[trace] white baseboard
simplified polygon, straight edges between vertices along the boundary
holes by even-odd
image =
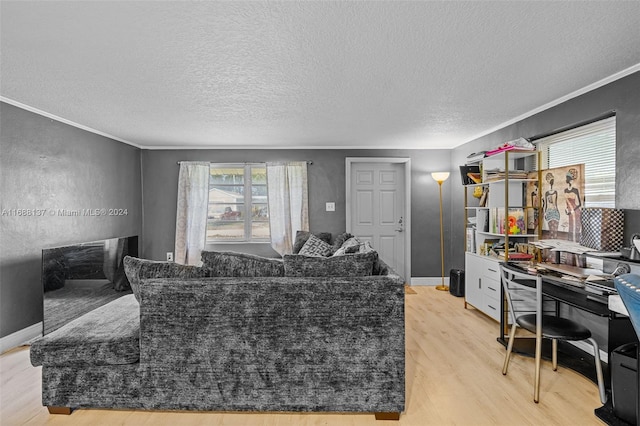
[[[442,284],[442,277],[412,277],[409,285],[424,286],[436,286]],[[449,286],[449,277],[445,277],[444,280],[445,285]]]
[[[28,327],[13,333],[2,338],[0,338],[0,353],[3,353],[9,350],[27,343],[35,338],[43,336],[43,323],[39,322]]]

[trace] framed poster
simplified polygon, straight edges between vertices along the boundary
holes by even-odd
[[[542,178],[540,191],[542,212],[542,239],[561,239],[580,243],[581,231],[581,208],[584,202],[584,164],[578,164],[550,169],[542,171]]]

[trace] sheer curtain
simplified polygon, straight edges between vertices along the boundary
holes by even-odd
[[[307,162],[276,162],[274,163],[266,163],[268,195],[268,203],[271,239],[271,245],[280,255],[291,254],[296,231],[300,230],[309,231],[308,203]]]
[[[180,162],[178,187],[175,244],[175,261],[180,264],[199,265],[201,260],[201,251],[205,248],[208,205],[209,181],[209,162]]]

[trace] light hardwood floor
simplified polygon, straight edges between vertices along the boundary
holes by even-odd
[[[309,425],[397,425],[401,426],[448,425],[602,425],[592,411],[600,405],[596,384],[563,366],[553,373],[549,362],[543,362],[541,381],[541,400],[539,404],[533,403],[533,359],[515,355],[511,362],[508,376],[502,376],[501,370],[505,348],[496,342],[499,325],[472,308],[465,310],[462,299],[429,287],[413,287],[417,294],[406,295],[406,409],[399,422],[375,421],[373,414],[308,414],[177,412],[160,412],[84,409],[75,410],[70,416],[49,414],[41,404],[40,369],[30,366],[27,347],[15,349],[0,356],[0,422],[1,426],[18,425],[248,425],[290,426]]]

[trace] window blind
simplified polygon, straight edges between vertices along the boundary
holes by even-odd
[[[535,141],[542,153],[542,169],[561,167],[583,163],[585,167],[585,174],[584,207],[615,207],[615,190],[616,120],[614,116],[539,139]]]

